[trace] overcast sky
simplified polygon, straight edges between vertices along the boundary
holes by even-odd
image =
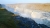
[[[0,4],[10,4],[21,3],[50,3],[50,0],[0,0]]]

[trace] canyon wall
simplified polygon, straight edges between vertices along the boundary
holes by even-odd
[[[50,12],[50,4],[49,3],[47,4],[42,4],[38,3],[40,4],[31,3],[25,4],[27,3],[23,4],[19,3],[21,4],[7,4],[5,5],[15,9],[16,7],[20,7],[21,5],[25,5],[27,7],[25,8],[32,9],[44,11]]]

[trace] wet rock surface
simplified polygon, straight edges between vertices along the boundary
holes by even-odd
[[[15,20],[17,21],[18,20],[19,21],[18,24],[20,27],[21,28],[50,28],[50,27],[47,26],[43,24],[37,24],[35,21],[28,18],[24,18],[19,16],[15,16]]]

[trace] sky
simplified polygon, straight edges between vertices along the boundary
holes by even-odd
[[[50,3],[50,0],[0,0],[0,4],[10,4],[21,3]]]

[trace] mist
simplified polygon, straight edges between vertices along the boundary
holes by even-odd
[[[50,13],[48,12],[46,12],[38,10],[32,9],[34,10],[26,8],[26,5],[22,5],[18,7],[17,5],[15,9],[14,9],[10,7],[5,6],[4,8],[5,8],[9,11],[17,15],[19,15],[25,18],[30,18],[36,22],[36,23],[40,24],[44,24],[48,26],[50,27],[50,23],[49,26],[48,23],[46,21],[50,22],[50,15],[49,17]],[[49,20],[48,21],[48,19],[49,19]],[[46,23],[44,23],[44,22],[45,22]]]

